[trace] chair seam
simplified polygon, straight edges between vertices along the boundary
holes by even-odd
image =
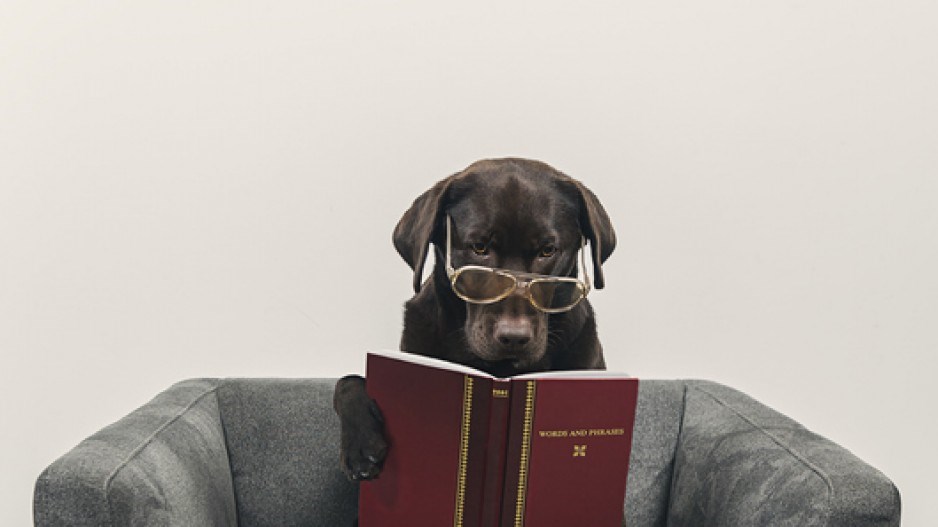
[[[678,421],[678,428],[677,435],[671,457],[671,467],[669,480],[667,501],[668,505],[668,511],[666,511],[666,516],[670,516],[670,512],[672,500],[674,493],[674,487],[676,483],[677,455],[680,449],[683,436],[684,424],[686,418],[687,402],[687,398],[689,387],[688,382],[682,382],[683,387],[683,391],[681,399],[681,406],[680,417]]]
[[[124,468],[151,443],[156,437],[209,395],[215,393],[218,388],[217,384],[201,394],[188,404],[150,434],[121,461],[111,472],[105,480],[104,487],[104,492],[107,503],[107,511],[109,524],[113,525],[113,518],[111,518],[111,502],[110,491],[111,485],[117,474]]]
[[[221,427],[222,437],[224,443],[226,460],[228,464],[232,490],[237,525],[238,519],[241,510],[239,494],[236,487],[236,479],[234,474],[230,443],[225,414],[225,408],[223,405],[223,397],[218,397],[218,416]],[[232,384],[232,378],[226,378],[220,380],[219,384],[214,389],[219,390],[228,386]],[[219,391],[219,396],[223,394]]]
[[[723,407],[729,410],[742,419],[752,427],[765,435],[781,448],[816,474],[826,485],[828,492],[828,505],[827,510],[829,521],[833,513],[833,497],[835,492],[832,480],[826,475],[822,469],[817,466],[800,453],[791,447],[740,411],[735,408],[715,394],[698,385],[688,386],[707,395]]]

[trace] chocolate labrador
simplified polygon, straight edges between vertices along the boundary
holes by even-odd
[[[478,161],[461,172],[444,179],[416,199],[397,224],[392,237],[396,249],[413,270],[415,295],[406,303],[400,350],[465,364],[498,376],[556,369],[603,369],[605,365],[591,306],[585,297],[591,287],[584,256],[588,241],[592,263],[592,285],[601,289],[605,283],[601,265],[611,254],[617,241],[607,214],[594,194],[579,182],[540,162],[520,158]],[[352,480],[366,480],[378,477],[388,449],[380,410],[366,394],[365,380],[359,376],[346,376],[337,383],[333,402],[341,423],[341,465]],[[432,275],[421,284],[424,265],[431,244],[436,253]]]

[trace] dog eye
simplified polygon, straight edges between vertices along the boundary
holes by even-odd
[[[489,249],[488,245],[484,243],[477,242],[472,244],[471,243],[471,248],[476,255],[483,256],[489,254]]]
[[[557,253],[557,248],[553,245],[544,245],[540,250],[538,256],[542,258],[548,258],[553,256]]]

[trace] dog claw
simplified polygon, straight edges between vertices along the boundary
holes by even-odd
[[[356,453],[345,456],[343,465],[348,478],[354,481],[360,481],[371,480],[377,478],[381,471],[386,454],[387,448],[383,441],[379,439],[377,443],[372,445],[368,448],[352,449],[351,451]]]
[[[380,469],[376,462],[376,464],[365,466],[361,466],[354,469],[350,470],[350,478],[354,481],[363,481],[375,479],[380,474]]]

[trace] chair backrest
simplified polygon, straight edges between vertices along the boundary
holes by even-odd
[[[626,524],[659,527],[667,525],[674,461],[683,419],[686,387],[682,380],[640,380],[638,402],[626,494]]]
[[[339,423],[331,405],[335,380],[309,379],[228,379],[216,391],[227,443],[240,527],[320,525],[351,526],[357,509],[357,487],[348,481],[339,466]]]
[[[335,379],[228,379],[217,390],[218,402],[227,442],[240,526],[245,527],[312,525],[352,525],[357,507],[357,487],[348,481],[339,468],[339,423],[331,405]],[[662,526],[666,524],[674,456],[682,420],[685,388],[683,381],[641,381],[626,500],[628,524]]]

